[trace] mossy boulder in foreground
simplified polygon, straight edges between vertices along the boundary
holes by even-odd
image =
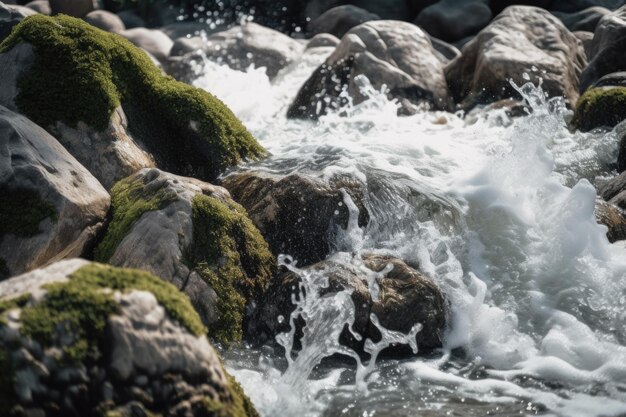
[[[18,91],[16,97],[3,97],[8,107],[13,106],[38,124],[49,130],[90,170],[97,159],[94,155],[106,151],[116,155],[114,163],[123,168],[128,164],[127,159],[143,158],[138,165],[149,166],[151,157],[159,167],[178,174],[212,180],[225,169],[247,158],[255,159],[264,155],[264,150],[230,110],[219,100],[209,93],[180,82],[162,74],[145,53],[120,36],[102,31],[80,20],[63,15],[52,17],[37,15],[25,19],[17,25],[11,35],[0,44],[0,61],[11,58],[11,50],[27,45],[31,46],[34,54],[33,63],[22,71],[17,80]],[[107,186],[128,175],[130,172],[91,172]],[[128,155],[118,149],[112,149],[118,141],[128,142],[124,148],[139,147]],[[98,166],[92,169],[104,170],[107,166]],[[0,88],[11,88],[0,81]],[[143,151],[150,156],[137,155]],[[79,140],[81,135],[90,140]]]
[[[209,337],[224,343],[241,340],[243,335],[246,307],[258,300],[269,283],[275,269],[275,261],[266,243],[241,206],[233,201],[225,189],[191,178],[181,177],[155,169],[145,169],[117,183],[112,189],[112,220],[102,241],[96,250],[96,260],[118,266],[142,268],[170,282],[188,295],[208,330]]]
[[[622,121],[626,119],[626,87],[596,87],[588,90],[582,95],[578,101],[573,121],[574,126],[582,130],[587,131],[599,127],[613,127]]]
[[[224,370],[218,356],[204,335],[204,327],[186,297],[169,284],[147,272],[116,268],[76,259],[59,263],[0,283],[0,415],[77,416],[119,416],[132,415],[257,416],[256,412],[235,381]]]

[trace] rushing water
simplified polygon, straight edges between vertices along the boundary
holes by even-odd
[[[334,352],[355,356],[337,343],[338,332],[353,319],[354,307],[347,291],[325,299],[303,298],[295,311],[308,318],[302,350],[296,359],[276,357],[270,350],[232,349],[224,353],[227,365],[264,416],[484,416],[489,415],[626,416],[626,246],[607,242],[605,228],[594,221],[595,184],[611,175],[617,152],[617,133],[571,133],[564,122],[570,115],[559,100],[546,100],[539,86],[529,83],[519,88],[529,107],[530,115],[512,120],[501,110],[475,111],[467,115],[425,111],[410,117],[396,117],[396,104],[360,80],[369,100],[321,118],[318,122],[286,120],[285,113],[297,90],[330,51],[320,48],[309,52],[270,83],[262,68],[239,72],[206,61],[195,84],[223,99],[271,153],[270,159],[244,168],[282,173],[303,172],[325,179],[347,172],[366,184],[370,224],[361,231],[353,220],[347,231],[338,236],[336,262],[359,264],[362,250],[392,254],[415,263],[443,289],[452,307],[442,351],[409,360],[350,361],[320,360]],[[323,274],[306,273],[290,265],[301,276],[307,295],[326,283]],[[406,340],[407,336],[385,331],[385,342]],[[289,347],[294,334],[281,334],[277,341]],[[384,346],[368,345],[374,354]],[[370,290],[376,292],[375,279],[370,279]],[[346,197],[354,219],[356,209]]]

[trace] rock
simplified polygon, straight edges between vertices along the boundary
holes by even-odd
[[[259,416],[237,383],[223,368],[219,357],[205,336],[206,330],[185,296],[178,292],[175,287],[146,272],[112,267],[76,259],[62,262],[0,283],[0,365],[4,371],[0,382],[0,414],[8,416],[11,410],[20,409],[25,416],[114,415],[118,416],[159,415],[211,415],[216,408],[225,416]]]
[[[445,65],[456,58],[462,54],[459,49],[453,45],[431,36],[431,42],[434,49],[440,61]]]
[[[306,49],[310,49],[320,47],[330,47],[335,48],[339,44],[340,40],[334,36],[330,34],[324,33],[320,33],[311,38],[307,44]]]
[[[619,194],[626,189],[626,172],[622,172],[621,174],[609,180],[602,184],[597,187],[598,194],[602,199],[606,201],[610,201]]]
[[[203,51],[206,46],[206,40],[199,36],[188,37],[184,37],[176,39],[170,52],[170,57],[175,57],[184,56],[188,54],[193,53],[197,51]]]
[[[580,11],[596,6],[605,8],[613,10],[623,5],[624,4],[623,0],[554,0],[552,6],[552,10],[567,12],[571,13]]]
[[[265,67],[269,78],[274,78],[281,69],[287,66],[300,56],[304,48],[302,44],[279,32],[254,23],[248,23],[242,26],[236,26],[226,31],[216,33],[208,37],[208,41],[204,51],[210,59],[223,63],[236,70],[245,70],[252,65],[258,68]]]
[[[571,32],[580,31],[594,32],[598,23],[603,17],[611,12],[609,9],[603,7],[595,6],[573,13],[553,12],[564,24]]]
[[[127,29],[137,28],[146,26],[146,22],[132,10],[123,10],[119,12],[118,11],[117,15],[122,21]]]
[[[369,222],[369,215],[363,204],[364,195],[361,185],[353,179],[343,177],[335,178],[329,185],[312,177],[296,173],[284,176],[260,172],[235,173],[223,178],[222,184],[232,195],[234,199],[246,209],[252,221],[267,241],[274,254],[287,254],[296,259],[299,265],[306,265],[323,260],[331,251],[331,245],[339,227],[345,229],[348,224],[350,212],[344,201],[345,197],[339,189],[344,188],[349,194],[359,208],[358,223],[361,228]]]
[[[428,33],[433,36],[449,42],[453,42],[477,33],[487,25],[492,17],[492,13],[485,0],[442,0],[434,4],[425,8],[416,18],[415,23]]]
[[[34,10],[26,7],[13,5],[8,5],[0,2],[0,42],[10,34],[13,27],[26,17],[37,14]]]
[[[624,51],[626,51],[626,6],[617,10],[604,16],[598,23],[595,32],[589,51],[591,60],[581,75],[580,88],[581,94],[585,91],[603,76],[611,73],[626,70],[626,58],[624,58]]]
[[[591,55],[591,46],[594,35],[592,32],[580,31],[576,31],[572,33],[582,42],[583,48],[585,52],[585,55],[588,59]]]
[[[345,327],[340,337],[341,343],[362,354],[364,341],[369,338],[375,343],[380,340],[381,334],[370,318],[370,314],[375,314],[383,328],[408,334],[413,326],[419,323],[424,327],[416,336],[418,348],[424,352],[441,346],[442,336],[446,321],[446,303],[442,293],[432,280],[399,259],[384,255],[366,254],[361,261],[337,262],[332,259],[315,264],[300,271],[306,274],[322,275],[328,278],[328,288],[320,291],[319,296],[335,293],[344,289],[354,290],[351,297],[355,307],[354,324],[353,328],[362,338],[359,342]],[[251,321],[251,326],[255,329],[249,333],[256,335],[256,342],[263,343],[273,339],[276,334],[290,331],[289,318],[295,307],[292,303],[292,297],[300,298],[299,284],[302,278],[297,272],[284,271],[270,288],[255,317]],[[396,354],[408,354],[408,349],[394,348]],[[304,324],[304,319],[296,320],[297,329]],[[368,282],[375,282],[378,288],[368,286]],[[280,322],[278,316],[286,318]]]
[[[132,28],[119,33],[124,37],[137,46],[147,51],[160,61],[165,60],[169,55],[174,43],[166,34],[159,30],[142,28]]]
[[[50,4],[48,0],[35,0],[26,4],[25,7],[27,7],[39,13],[46,15],[51,15],[51,9]]]
[[[95,178],[82,166],[47,132],[26,118],[0,106],[0,193],[2,200],[0,207],[0,261],[5,273],[0,272],[0,279],[19,274],[64,258],[79,256],[92,245],[105,219],[110,203],[109,196]]]
[[[387,0],[383,1],[377,0],[353,0],[349,2],[356,6],[379,16],[383,19],[398,20],[402,20],[407,21],[413,18],[409,4],[409,2],[405,0]]]
[[[572,122],[573,126],[584,131],[588,131],[600,127],[606,127],[611,128],[626,119],[626,87],[601,86],[588,89],[580,98],[577,104]]]
[[[185,37],[189,37],[200,36],[201,34],[208,35],[228,28],[224,27],[210,25],[206,22],[190,22],[182,21],[180,22],[172,23],[162,27],[159,29],[162,31],[172,39],[177,39]]]
[[[489,4],[491,9],[495,15],[499,14],[505,9],[510,6],[517,5],[524,5],[537,7],[549,10],[553,9],[552,8],[552,4],[554,0],[489,0]]]
[[[84,19],[86,22],[98,28],[109,32],[118,33],[124,32],[126,28],[124,23],[119,16],[113,13],[109,12],[105,10],[96,10],[87,14]]]
[[[90,12],[99,8],[98,0],[49,0],[51,10],[53,15],[60,14],[81,18],[85,16]]]
[[[0,68],[12,68],[0,80],[0,105],[16,109],[51,132],[107,187],[140,168],[156,166],[176,174],[196,177],[206,180],[213,180],[228,167],[235,165],[244,159],[257,159],[265,155],[265,151],[228,108],[210,93],[164,76],[143,52],[117,35],[104,32],[80,20],[65,16],[51,17],[36,15],[16,27],[15,35],[4,43],[7,52],[0,54]],[[19,92],[16,87],[17,78],[21,79]],[[58,62],[51,68],[48,62]],[[31,60],[34,52],[38,59]],[[26,60],[30,51],[31,61]],[[30,44],[22,42],[26,37]]]
[[[311,21],[308,28],[308,32],[313,35],[324,33],[331,34],[339,38],[343,37],[350,29],[363,23],[374,20],[381,20],[378,15],[371,13],[364,9],[351,5],[342,5],[330,9]]]
[[[374,88],[379,90],[386,84],[389,97],[398,99],[401,105],[400,112],[404,114],[415,113],[418,104],[425,104],[438,108],[449,108],[448,92],[443,73],[443,67],[427,35],[411,23],[381,20],[364,23],[350,30],[343,38],[335,50],[303,85],[288,110],[288,118],[316,118],[326,113],[329,108],[338,108],[348,100],[340,94],[344,88],[357,104],[367,99],[360,91],[363,81],[361,75],[366,77]]]
[[[596,208],[595,212],[597,223],[607,226],[607,237],[611,243],[622,240],[626,240],[626,212],[622,209],[613,204],[598,200],[596,203]]]
[[[112,206],[112,219],[102,241],[95,251],[96,260],[118,266],[144,269],[171,283],[188,296],[203,322],[209,329],[209,335],[222,343],[241,340],[245,308],[258,299],[270,281],[275,267],[275,261],[260,233],[247,217],[245,210],[233,201],[226,190],[195,179],[176,176],[156,169],[144,169],[116,184],[111,190]]]
[[[536,72],[543,80],[542,89],[551,96],[563,96],[572,106],[578,98],[578,79],[587,59],[581,43],[557,18],[548,12],[539,8],[524,6],[511,6],[501,13],[483,30],[463,48],[462,55],[451,62],[446,68],[446,76],[450,90],[456,100],[463,108],[470,108],[477,104],[489,103],[516,95],[510,84],[510,79],[520,86],[526,82],[522,74]]]

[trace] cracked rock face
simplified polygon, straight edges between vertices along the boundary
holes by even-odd
[[[60,262],[45,268],[0,283],[0,362],[4,378],[0,378],[0,415],[22,409],[25,415],[82,417],[99,415],[146,416],[154,413],[165,416],[208,415],[216,406],[224,411],[224,416],[253,416],[257,414],[234,380],[223,369],[219,357],[204,335],[198,336],[172,317],[169,310],[157,300],[159,296],[142,289],[119,290],[103,287],[95,292],[108,298],[114,308],[113,313],[103,317],[106,325],[101,330],[75,328],[61,320],[45,340],[35,333],[31,336],[28,318],[37,307],[49,302],[50,292],[58,289],[43,285],[61,285],[69,291],[82,273],[80,287],[100,273],[111,273],[125,279],[124,274],[134,274],[131,270],[109,268],[78,259]],[[70,353],[81,330],[104,341],[87,341],[93,348],[78,359]],[[180,302],[188,303],[181,294]],[[148,276],[147,281],[159,279]],[[56,313],[50,308],[53,320]]]
[[[61,259],[80,256],[93,242],[105,219],[110,203],[109,195],[95,178],[47,132],[26,118],[0,106],[0,193],[2,200],[0,211],[0,279],[19,274]]]

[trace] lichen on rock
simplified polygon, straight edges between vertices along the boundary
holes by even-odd
[[[246,159],[255,159],[265,155],[265,151],[232,112],[218,99],[209,93],[163,75],[145,53],[120,36],[102,31],[80,20],[63,15],[52,17],[37,15],[25,19],[17,25],[11,35],[0,44],[0,53],[4,53],[21,44],[31,44],[34,52],[34,62],[18,80],[19,91],[14,100],[17,108],[38,124],[49,128],[60,122],[70,127],[77,127],[81,122],[98,131],[106,130],[115,111],[121,106],[128,120],[128,129],[137,140],[154,158],[159,166],[176,173],[210,179],[214,178],[226,168]]]
[[[52,416],[63,415],[128,415],[133,408],[138,407],[147,415],[212,415],[201,412],[209,402],[218,407],[220,416],[257,416],[256,411],[236,382],[224,370],[219,358],[208,342],[203,325],[186,297],[168,283],[144,271],[116,268],[80,260],[58,262],[45,268],[0,283],[0,365],[3,371],[0,377],[0,414],[7,415],[17,411],[32,415]]]

